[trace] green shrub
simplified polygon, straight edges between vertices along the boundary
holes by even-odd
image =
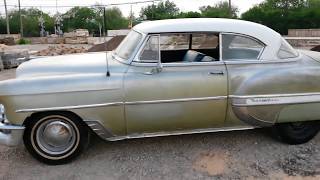
[[[25,44],[29,44],[32,42],[30,40],[24,39],[22,38],[18,40],[17,44],[23,45]]]

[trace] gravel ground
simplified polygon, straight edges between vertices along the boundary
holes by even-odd
[[[0,71],[0,81],[10,79],[15,78],[15,69],[8,69],[10,70],[6,70]]]
[[[50,166],[40,163],[32,158],[25,149],[23,145],[13,148],[9,148],[4,146],[0,146],[0,178],[5,179],[95,179],[119,179],[123,180],[128,179],[286,179],[290,180],[301,179],[320,179],[320,135],[307,144],[295,146],[286,145],[272,138],[269,129],[252,130],[201,134],[129,140],[115,142],[106,142],[101,140],[97,137],[93,137],[90,147],[86,152],[70,164],[57,166]],[[13,77],[14,70],[0,72],[0,79],[4,79]]]

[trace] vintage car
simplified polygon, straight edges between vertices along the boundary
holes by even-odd
[[[112,141],[135,138],[250,129],[254,128],[271,127],[283,141],[292,144],[305,143],[316,135],[319,130],[320,108],[320,53],[309,51],[296,51],[276,32],[265,26],[246,21],[225,19],[178,19],[147,22],[135,26],[115,51],[62,56],[32,60],[21,65],[17,70],[17,78],[0,82],[1,126],[0,143],[13,146],[18,144],[22,138],[26,148],[36,159],[49,164],[58,164],[65,163],[75,158],[88,146],[90,134],[94,133],[105,140]]]

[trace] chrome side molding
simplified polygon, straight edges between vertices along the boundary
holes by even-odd
[[[189,98],[172,99],[164,100],[160,100],[142,101],[122,102],[114,102],[98,104],[83,105],[69,106],[54,107],[44,108],[21,109],[14,111],[17,113],[36,112],[50,111],[65,110],[80,109],[87,108],[104,107],[113,106],[128,105],[143,104],[147,104],[166,103],[185,102],[194,101],[199,101],[218,100],[222,100],[227,99],[227,96],[215,96],[213,97],[209,97]]]
[[[196,101],[200,101],[217,100],[222,100],[227,99],[227,96],[216,96],[212,97],[208,97],[192,98],[186,98],[176,99],[160,100],[144,101],[136,101],[128,102],[124,103],[127,105],[142,104],[151,104],[164,103],[168,103],[183,102]]]
[[[149,133],[133,134],[126,136],[117,136],[105,139],[108,141],[116,141],[128,139],[135,139],[151,137],[155,137],[172,136],[177,135],[196,134],[207,133],[218,132],[222,132],[240,130],[245,130],[254,129],[258,127],[248,126],[243,126],[239,127],[234,127],[216,128],[201,129],[191,130],[180,130],[168,132],[163,132]]]
[[[20,109],[15,111],[16,113],[37,112],[49,111],[66,110],[79,109],[88,108],[103,107],[114,106],[127,105],[146,104],[169,103],[197,101],[220,100],[224,100],[230,98],[232,99],[232,106],[252,106],[275,105],[295,104],[312,103],[320,103],[320,93],[295,93],[293,94],[278,94],[256,95],[240,95],[218,96],[208,97],[186,98],[171,99],[161,100],[139,101],[121,102],[114,102],[98,104],[68,106],[54,107],[42,108]]]
[[[280,94],[262,95],[258,95],[238,96],[234,95],[232,96],[228,96],[232,98],[232,105],[235,106],[246,106],[246,107],[250,106],[254,106],[275,105],[283,105],[296,104],[315,103],[319,103],[320,101],[320,93],[297,93],[293,94]]]
[[[103,139],[106,139],[114,137],[114,135],[101,124],[100,121],[96,120],[84,120],[84,121],[88,126],[91,129],[100,137]]]
[[[18,113],[33,112],[53,111],[62,110],[82,109],[85,108],[105,107],[106,106],[114,106],[123,105],[123,102],[112,102],[110,103],[97,104],[85,105],[69,106],[53,107],[45,108],[41,108],[23,109],[17,110],[14,112]]]
[[[112,133],[111,130],[109,130],[100,123],[100,121],[96,120],[87,120],[83,121],[88,125],[88,127],[92,129],[98,136],[105,140],[110,141],[116,141],[128,139],[135,139],[149,137],[155,137],[170,136],[175,135],[196,134],[204,133],[219,132],[229,131],[240,130],[245,130],[258,128],[259,127],[249,126],[233,127],[213,128],[202,129],[188,130],[179,130],[168,132],[145,133],[140,133],[142,134],[135,133],[130,135],[124,136],[117,136]]]

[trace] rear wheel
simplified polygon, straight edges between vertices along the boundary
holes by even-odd
[[[315,121],[311,121],[309,122],[304,122],[286,123],[276,124],[274,129],[279,138],[284,142],[290,144],[302,144],[307,142],[313,138],[315,136],[316,136],[320,128],[320,126],[319,122]]]
[[[24,143],[27,149],[35,158],[44,163],[53,165],[66,163],[72,160],[76,157],[85,149],[89,142],[89,137],[90,133],[86,125],[82,122],[80,118],[71,113],[59,112],[55,113],[47,113],[39,114],[34,116],[26,123],[26,127],[23,139],[24,139]]]

